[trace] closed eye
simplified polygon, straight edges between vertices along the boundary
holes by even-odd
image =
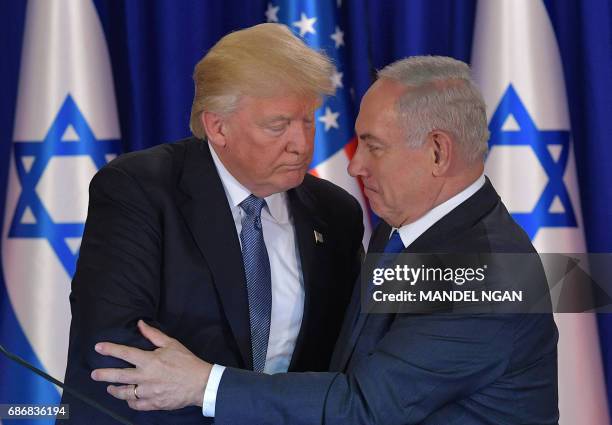
[[[276,134],[278,134],[282,133],[286,129],[289,124],[289,120],[285,119],[275,119],[275,120],[264,125],[264,129],[269,132]]]
[[[380,146],[368,143],[367,145],[366,145],[370,153],[371,152],[375,152],[380,150],[381,148]]]

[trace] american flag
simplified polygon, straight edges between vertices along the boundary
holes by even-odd
[[[317,50],[325,52],[332,60],[335,66],[335,70],[331,78],[336,94],[326,98],[315,114],[316,126],[315,147],[310,173],[331,181],[351,193],[359,202],[364,212],[364,244],[367,245],[371,231],[370,212],[358,180],[351,177],[347,171],[348,164],[356,148],[356,140],[353,129],[355,118],[355,95],[351,83],[351,76],[347,65],[346,41],[340,14],[341,1],[303,1],[287,0],[268,3],[264,18],[268,22],[278,22],[286,25],[309,46]]]

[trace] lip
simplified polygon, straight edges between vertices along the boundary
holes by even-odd
[[[302,163],[298,163],[300,164],[285,164],[281,165],[281,168],[288,170],[294,171],[295,170],[300,170],[304,168],[306,164]]]

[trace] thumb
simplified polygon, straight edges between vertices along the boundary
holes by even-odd
[[[172,340],[172,339],[159,330],[147,324],[143,320],[139,320],[137,325],[142,335],[155,345],[157,347],[164,347],[168,345]]]

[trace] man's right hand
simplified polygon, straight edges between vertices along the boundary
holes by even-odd
[[[192,405],[202,406],[204,393],[212,365],[197,357],[178,341],[140,320],[137,325],[141,333],[158,348],[153,351],[146,351],[131,347],[102,341],[95,346],[96,351],[102,355],[115,357],[133,364],[135,368],[115,369],[95,369],[91,375],[92,379],[121,385],[109,385],[107,391],[116,398],[127,401],[131,409],[144,411],[155,410],[173,410]]]

